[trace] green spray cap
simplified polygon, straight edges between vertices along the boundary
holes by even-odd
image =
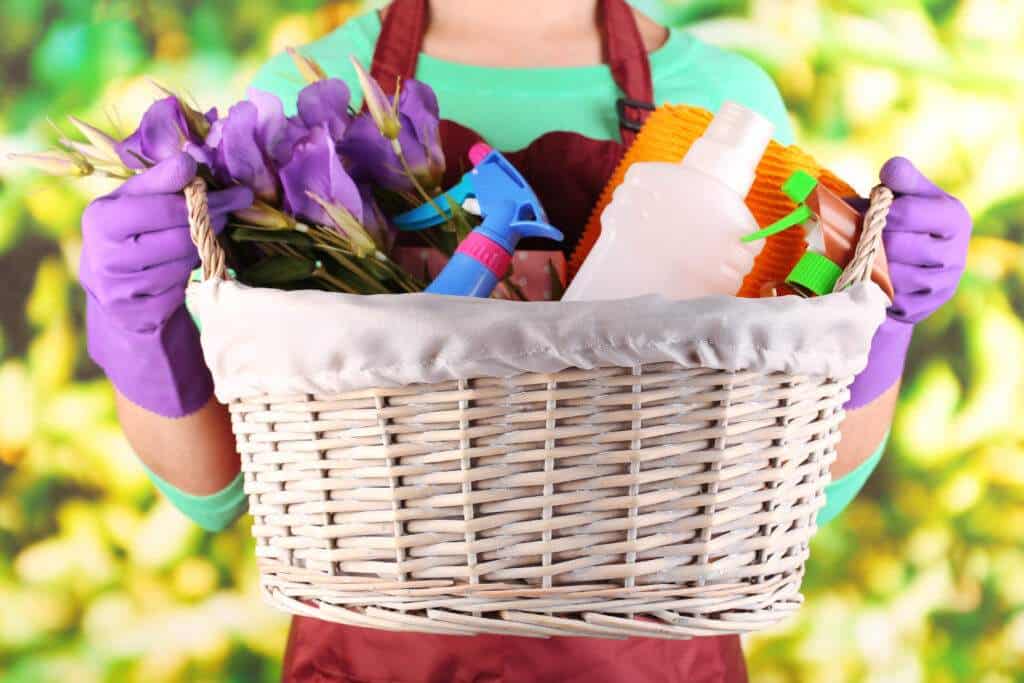
[[[842,268],[822,254],[808,251],[800,260],[786,279],[787,283],[801,288],[819,296],[832,293],[842,273]]]
[[[812,218],[812,212],[804,203],[818,185],[818,180],[804,171],[796,171],[782,186],[783,192],[795,203],[799,205],[796,210],[769,226],[759,231],[743,237],[741,241],[745,243],[761,240],[806,222]]]
[[[801,204],[806,201],[818,186],[818,180],[805,171],[798,170],[783,184],[782,190],[794,203]]]

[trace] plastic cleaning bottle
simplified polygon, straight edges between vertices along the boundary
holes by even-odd
[[[742,237],[760,228],[744,201],[753,184],[757,167],[774,133],[774,124],[758,114],[735,103],[726,103],[680,163],[643,162],[632,165],[602,216],[601,235],[565,293],[563,300],[611,300],[656,293],[672,299],[687,299],[710,295],[735,295],[763,245],[740,242]]]

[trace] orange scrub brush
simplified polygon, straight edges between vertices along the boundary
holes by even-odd
[[[569,268],[570,277],[575,274],[600,235],[600,217],[630,165],[636,162],[679,162],[685,156],[693,142],[701,136],[713,117],[712,113],[696,107],[676,105],[663,105],[652,113],[606,186],[571,257]],[[758,166],[756,180],[745,202],[761,227],[769,226],[793,211],[797,206],[779,189],[798,169],[808,173],[842,198],[856,195],[854,190],[827,170],[822,168],[807,154],[795,146],[785,147],[773,141]],[[758,297],[766,284],[784,282],[805,251],[806,245],[802,231],[789,230],[770,237],[738,292],[741,297]]]

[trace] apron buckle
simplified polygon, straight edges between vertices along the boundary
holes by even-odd
[[[641,129],[648,114],[656,109],[655,105],[650,102],[645,102],[626,97],[621,97],[616,100],[616,109],[618,116],[620,127],[629,131],[637,132]],[[641,110],[640,116],[632,116],[630,110]]]

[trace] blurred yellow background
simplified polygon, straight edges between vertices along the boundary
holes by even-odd
[[[815,539],[805,585],[807,603],[797,618],[777,630],[747,639],[752,681],[963,681],[994,683],[1024,680],[1024,252],[1024,3],[1019,0],[637,0],[653,17],[754,57],[774,75],[792,111],[800,144],[865,193],[888,156],[905,154],[969,206],[977,221],[968,274],[955,301],[917,330],[890,451],[858,501]],[[0,681],[271,681],[277,679],[288,621],[259,602],[246,520],[222,534],[204,534],[155,494],[117,428],[110,389],[83,353],[82,296],[75,283],[81,209],[104,188],[102,181],[69,182],[20,173],[5,160],[0,165],[0,586]],[[239,99],[256,68],[273,52],[319,37],[362,8],[359,2],[157,2],[133,0],[19,0],[0,4],[0,151],[44,150],[54,138],[44,119],[74,114],[99,124],[113,118],[127,132],[156,94],[146,76],[189,93],[206,107]]]

